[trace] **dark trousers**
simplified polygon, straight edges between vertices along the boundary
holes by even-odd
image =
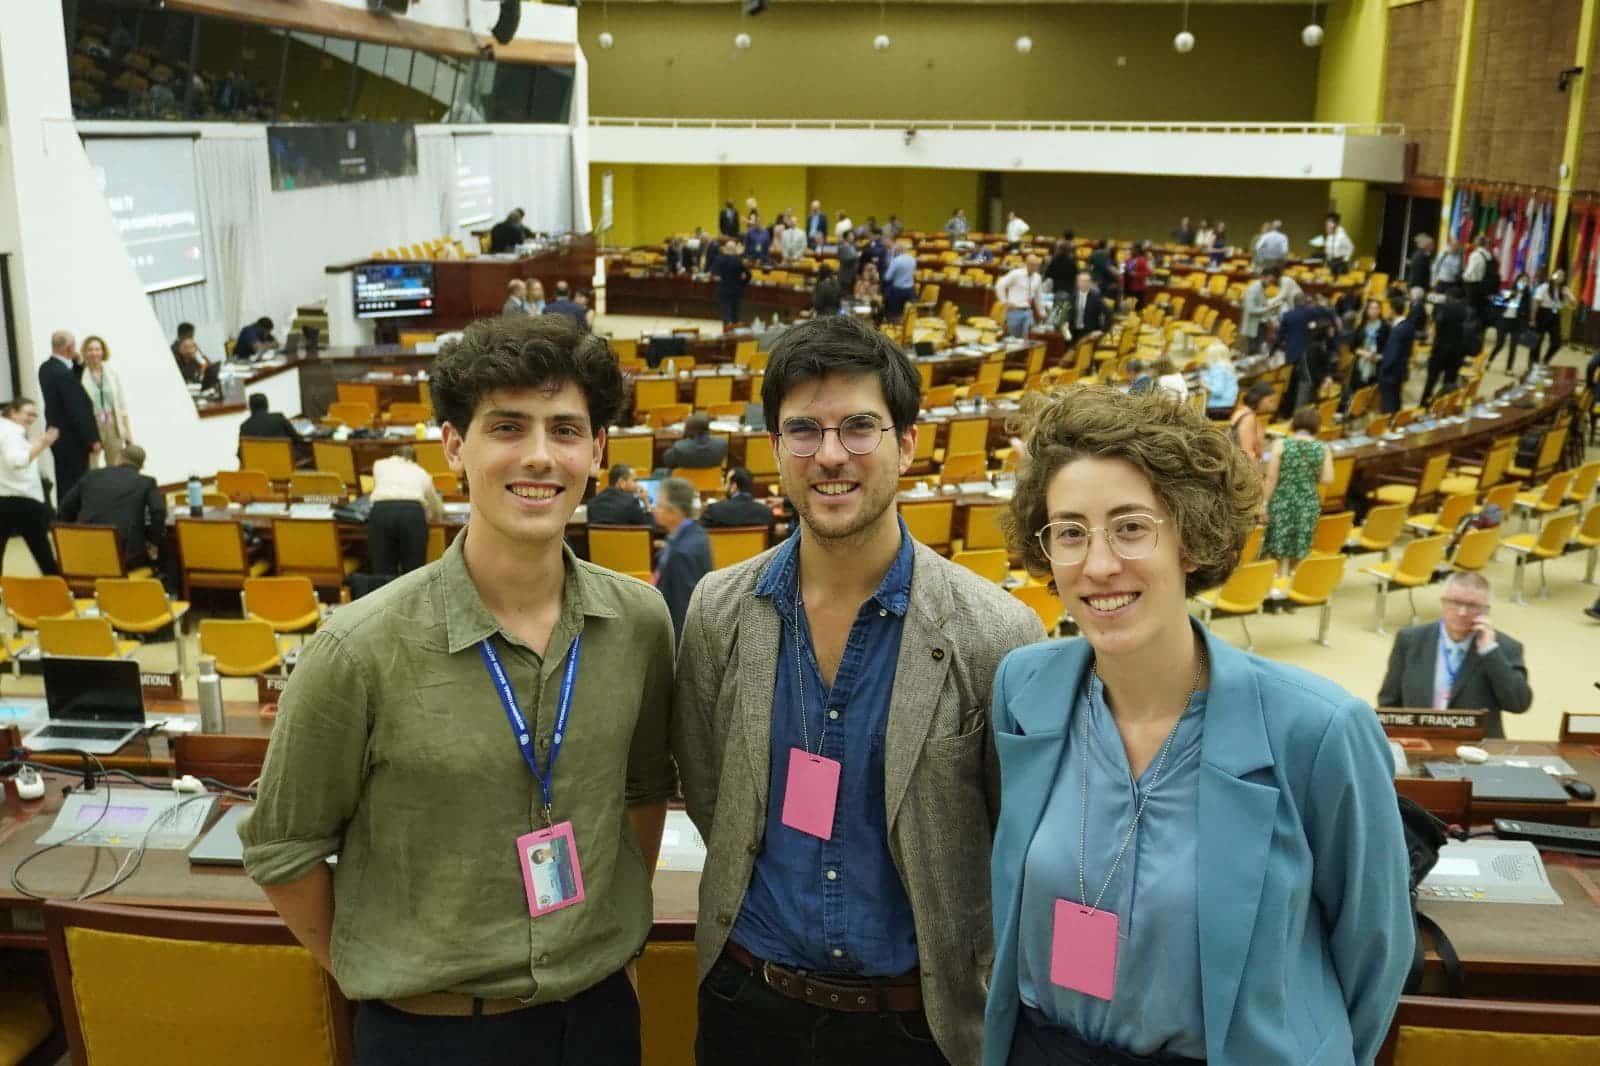
[[[1513,318],[1501,318],[1496,325],[1496,341],[1488,361],[1491,365],[1503,346],[1509,345],[1509,349],[1506,369],[1509,374],[1515,366],[1519,334],[1525,329],[1524,324]]]
[[[53,552],[49,533],[50,511],[46,505],[28,497],[6,496],[0,498],[0,559],[11,537],[16,536],[23,537],[42,575],[57,575],[59,571]]]
[[[1197,1066],[1205,1061],[1170,1055],[1140,1056],[1088,1044],[1069,1031],[1050,1025],[1039,1012],[1025,1006],[1020,1009],[1008,1060],[1008,1066]]]
[[[419,502],[407,500],[390,500],[374,503],[367,522],[369,568],[372,573],[382,575],[398,575],[421,567],[425,563],[428,532],[428,525],[425,510]]]
[[[948,1066],[921,1012],[852,1013],[831,1011],[785,997],[770,989],[757,974],[725,956],[716,962],[698,991],[698,1030],[695,1047],[697,1066]]]
[[[892,321],[897,320],[903,312],[905,305],[912,300],[916,293],[914,288],[901,288],[889,287],[884,289],[884,309],[886,317]]]
[[[55,472],[55,498],[58,504],[64,500],[75,484],[81,479],[88,469],[89,458],[86,446],[82,446],[72,442],[61,440],[51,446]]]
[[[1403,382],[1387,382],[1379,381],[1380,413],[1391,414],[1400,410],[1402,405],[1402,394]]]
[[[1419,402],[1426,407],[1434,393],[1435,387],[1442,385],[1446,391],[1454,387],[1457,380],[1461,360],[1448,354],[1443,355],[1435,354],[1430,357],[1427,367],[1427,374],[1423,391]]]
[[[1537,315],[1536,330],[1539,336],[1531,355],[1532,362],[1550,362],[1562,344],[1560,318],[1559,314],[1542,309]],[[1546,345],[1541,356],[1540,341]]]
[[[719,292],[718,297],[721,309],[723,323],[727,325],[740,321],[739,314],[742,294],[737,292],[733,293]]]
[[[620,971],[571,999],[504,1014],[469,1017],[438,1017],[409,1014],[378,1001],[361,1001],[355,1022],[355,1066],[639,1066],[641,1059],[639,1002],[626,976]]]

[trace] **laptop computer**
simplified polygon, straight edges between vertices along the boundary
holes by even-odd
[[[766,429],[766,424],[764,408],[762,404],[757,402],[746,403],[742,421],[747,429],[760,431]]]
[[[641,478],[637,480],[638,486],[644,490],[651,502],[652,506],[658,502],[658,497],[661,479],[647,478]]]
[[[1559,780],[1537,767],[1522,767],[1494,764],[1462,764],[1434,761],[1424,763],[1430,777],[1441,779],[1466,779],[1471,781],[1473,801],[1487,800],[1526,802],[1566,803],[1570,798]]]
[[[41,660],[49,722],[24,738],[24,746],[35,751],[74,750],[99,755],[115,753],[147,727],[139,663],[129,660],[43,656]]]
[[[238,804],[225,810],[213,827],[194,845],[189,854],[189,860],[192,865],[202,865],[243,867],[242,848],[238,833],[238,826],[241,819],[253,809],[253,804]]]

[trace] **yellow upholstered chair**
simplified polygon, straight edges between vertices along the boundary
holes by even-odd
[[[353,429],[361,429],[370,428],[374,421],[376,405],[363,402],[355,402],[337,401],[329,405],[323,419],[324,423],[343,425]]]
[[[1481,571],[1492,559],[1499,544],[1501,533],[1498,527],[1480,529],[1470,529],[1462,537],[1451,560],[1452,569],[1459,571]]]
[[[940,481],[942,485],[953,485],[987,480],[987,455],[981,451],[975,452],[947,453],[940,468]]]
[[[1411,623],[1418,619],[1413,590],[1428,583],[1442,560],[1449,541],[1449,536],[1442,534],[1414,539],[1409,543],[1398,562],[1387,562],[1363,568],[1361,572],[1376,579],[1375,630],[1381,634],[1387,633],[1383,627],[1387,595],[1392,586],[1406,589],[1411,609]]]
[[[771,528],[765,525],[733,527],[707,527],[705,531],[709,540],[712,569],[722,569],[758,555],[770,546]]]
[[[1480,502],[1480,510],[1486,509],[1492,506],[1498,507],[1503,515],[1508,516],[1513,513],[1517,497],[1520,493],[1520,483],[1513,481],[1504,481],[1486,490],[1482,495]]]
[[[246,618],[266,622],[276,634],[306,633],[316,628],[324,616],[324,609],[317,597],[314,585],[307,576],[258,577],[247,579],[241,592],[241,607]]]
[[[433,416],[431,405],[412,401],[395,401],[390,404],[385,413],[386,419],[390,425],[404,426],[430,422]]]
[[[1254,562],[1258,559],[1264,542],[1265,526],[1259,524],[1252,527],[1242,548],[1240,561],[1241,565]]]
[[[314,471],[297,471],[290,477],[289,492],[291,499],[302,500],[310,497],[342,499],[346,498],[346,483],[339,473],[316,470]]]
[[[1587,559],[1584,581],[1589,584],[1594,582],[1597,558],[1600,554],[1600,504],[1593,506],[1585,513],[1583,523],[1573,538],[1571,548],[1585,550]]]
[[[1201,593],[1195,598],[1201,609],[1202,619],[1208,626],[1212,617],[1217,614],[1240,618],[1249,650],[1254,650],[1253,641],[1246,620],[1247,615],[1259,613],[1273,585],[1277,563],[1271,559],[1242,564],[1220,588]]]
[[[671,476],[689,481],[699,493],[722,493],[725,475],[720,467],[681,467],[673,468]]]
[[[1521,533],[1504,538],[1500,544],[1515,555],[1513,601],[1524,606],[1528,603],[1524,595],[1525,565],[1530,558],[1539,562],[1541,582],[1539,597],[1548,596],[1548,588],[1545,569],[1547,561],[1564,555],[1577,527],[1579,513],[1574,509],[1550,517],[1539,533]]]
[[[94,584],[95,600],[101,617],[108,621],[116,632],[147,636],[169,627],[173,629],[179,672],[187,674],[185,642],[182,631],[182,620],[190,608],[189,602],[172,600],[159,580],[152,578],[100,578]]]
[[[200,655],[215,657],[219,675],[233,677],[251,677],[264,674],[270,670],[281,670],[284,654],[291,646],[275,636],[269,623],[255,619],[203,619],[199,625]]]
[[[1344,549],[1350,554],[1377,552],[1386,560],[1403,527],[1407,512],[1404,503],[1373,507],[1368,511],[1364,525],[1352,530]]]
[[[1333,481],[1326,484],[1319,483],[1318,489],[1321,506],[1324,510],[1344,508],[1346,504],[1355,461],[1354,456],[1345,455],[1333,457]]]
[[[730,402],[734,377],[723,375],[697,377],[694,382],[693,407],[698,410],[707,410],[711,405]]]
[[[112,526],[57,523],[51,529],[61,574],[75,594],[92,592],[97,579],[107,577],[151,577],[153,572],[149,566],[139,566],[130,571],[125,569],[124,557],[119,530]]]
[[[247,502],[259,500],[267,501],[281,499],[272,487],[271,480],[265,471],[254,469],[243,469],[235,471],[219,471],[216,476],[216,490],[237,502]]]
[[[1544,476],[1555,468],[1561,458],[1570,426],[1560,426],[1547,432],[1542,439],[1532,467],[1522,467],[1513,460],[1506,468],[1511,476],[1525,481]]]
[[[1535,1062],[1539,1066],[1591,1066],[1600,1059],[1600,1007],[1582,1004],[1402,996],[1389,1035],[1376,1059],[1377,1066],[1508,1066]]]
[[[1291,578],[1279,578],[1274,581],[1274,590],[1296,605],[1320,607],[1318,630],[1315,641],[1325,647],[1330,646],[1327,638],[1331,617],[1331,596],[1343,577],[1347,558],[1336,551],[1330,554],[1311,554],[1298,563]]]
[[[105,618],[95,617],[78,617],[74,618],[39,619],[38,638],[40,652],[45,655],[75,657],[104,658],[130,658],[139,646],[138,641],[119,641],[114,633],[112,623]]]
[[[650,408],[646,415],[646,424],[653,429],[658,429],[684,422],[692,411],[692,405],[684,403],[671,403]]]
[[[1500,483],[1515,452],[1517,441],[1516,436],[1509,436],[1493,443],[1485,454],[1481,464],[1461,465],[1457,467],[1458,472],[1441,479],[1440,490],[1446,493],[1469,492],[1482,493]]]
[[[341,403],[350,403],[363,404],[374,411],[380,407],[379,387],[373,384],[346,382],[337,382],[336,387],[336,400]]]
[[[1585,463],[1576,469],[1574,477],[1566,495],[1566,503],[1585,506],[1593,494],[1597,483],[1600,479],[1600,459]]]
[[[649,940],[637,962],[638,990],[643,1060],[655,1066],[694,1066],[694,1044],[696,1032],[698,975],[693,941]]]
[[[1453,533],[1457,525],[1476,508],[1476,495],[1471,492],[1450,494],[1443,501],[1438,511],[1411,516],[1406,523],[1406,527],[1421,535],[1437,533]]]
[[[899,507],[900,514],[914,539],[936,550],[947,551],[951,543],[955,502],[951,499],[902,502]]]
[[[1034,610],[1038,616],[1048,636],[1054,636],[1058,630],[1064,611],[1060,598],[1046,585],[1028,584],[1011,589],[1012,595]]]
[[[967,453],[986,453],[990,427],[989,418],[983,417],[953,419],[948,424],[944,453],[948,455]]]
[[[74,599],[64,579],[59,576],[51,575],[38,577],[0,576],[0,596],[4,601],[5,610],[18,630],[37,630],[41,621],[47,619],[76,617],[81,611],[91,605],[92,601]],[[28,641],[20,637],[7,642],[6,650],[13,656],[28,646]]]
[[[272,482],[287,483],[294,469],[294,460],[292,442],[285,438],[241,438],[240,443],[240,468],[263,471]]]
[[[277,917],[240,916],[78,903],[48,903],[44,909],[45,930],[62,1022],[74,1063],[108,1066],[146,1066],[154,1060],[254,1066],[295,1062],[298,1066],[337,1066],[352,1060],[350,1007],[332,981]],[[181,1044],[169,1044],[174,1032],[183,1032]],[[241,990],[247,990],[248,1007],[241,1005]]]
[[[1565,505],[1565,498],[1575,476],[1573,471],[1566,471],[1553,474],[1544,485],[1518,494],[1515,499],[1515,507],[1523,516],[1525,529],[1529,517],[1537,515],[1540,519]]]
[[[240,589],[246,577],[265,575],[271,567],[264,559],[252,559],[247,551],[242,524],[232,520],[193,519],[180,517],[176,523],[185,599],[192,599],[192,589],[196,587]]]
[[[1003,583],[1008,573],[1009,567],[1007,552],[1003,549],[979,549],[953,552],[950,560],[997,584]]]
[[[362,480],[358,477],[353,447],[349,442],[335,441],[314,441],[313,446],[313,460],[318,470],[337,475],[348,489],[359,489]]]
[[[231,502],[228,496],[221,493],[207,491],[202,493],[202,507],[209,510],[226,510]],[[187,514],[188,498],[186,490],[180,490],[168,494],[168,505],[172,512]]]
[[[961,545],[963,550],[1005,549],[1007,545],[1000,523],[1000,517],[1007,505],[999,503],[967,505],[963,510],[965,518],[965,534]]]
[[[358,568],[359,560],[344,555],[340,542],[337,522],[332,519],[275,518],[272,523],[275,570],[280,575],[300,575],[308,578],[318,587],[340,588],[348,576]]]
[[[648,581],[652,573],[652,531],[647,527],[590,525],[587,530],[590,561],[596,565]]]
[[[1408,507],[1425,502],[1435,495],[1448,466],[1449,454],[1443,451],[1428,458],[1413,484],[1386,484],[1378,486],[1373,493],[1373,498],[1381,504],[1403,504]]]
[[[460,476],[452,472],[437,472],[430,475],[435,490],[442,496],[448,497],[461,495],[463,491]]]
[[[1320,515],[1314,534],[1312,544],[1312,553],[1321,554],[1336,553],[1342,551],[1353,529],[1354,515],[1352,511],[1342,511]]]
[[[607,436],[605,464],[607,468],[620,464],[628,466],[638,473],[647,474],[654,468],[654,437],[649,434]]]
[[[745,444],[745,467],[751,475],[756,487],[755,496],[768,495],[778,483],[780,478],[776,454],[766,439],[748,438]]]
[[[434,440],[432,441],[415,441],[412,445],[415,452],[415,460],[417,464],[430,473],[450,472],[451,468],[445,454],[442,441]]]
[[[638,378],[633,381],[634,397],[634,410],[637,416],[642,416],[653,408],[678,402],[678,388],[676,378]]]

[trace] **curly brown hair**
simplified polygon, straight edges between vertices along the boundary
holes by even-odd
[[[1236,567],[1262,501],[1262,483],[1249,458],[1202,414],[1159,393],[1129,394],[1104,386],[1073,386],[1056,391],[1030,394],[1012,428],[1022,434],[1025,449],[1014,494],[1001,523],[1013,551],[1021,555],[1028,571],[1039,578],[1051,574],[1051,567],[1034,533],[1047,522],[1047,490],[1056,473],[1071,461],[1087,457],[1123,459],[1142,471],[1177,529],[1181,558],[1197,567],[1184,581],[1187,595],[1223,584]]]

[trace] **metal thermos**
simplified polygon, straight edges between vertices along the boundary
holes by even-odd
[[[201,733],[220,734],[225,732],[221,679],[217,672],[215,658],[210,656],[200,657],[197,685],[200,714]]]
[[[203,515],[204,503],[201,479],[196,475],[190,475],[187,484],[187,502],[191,517],[199,517]]]

